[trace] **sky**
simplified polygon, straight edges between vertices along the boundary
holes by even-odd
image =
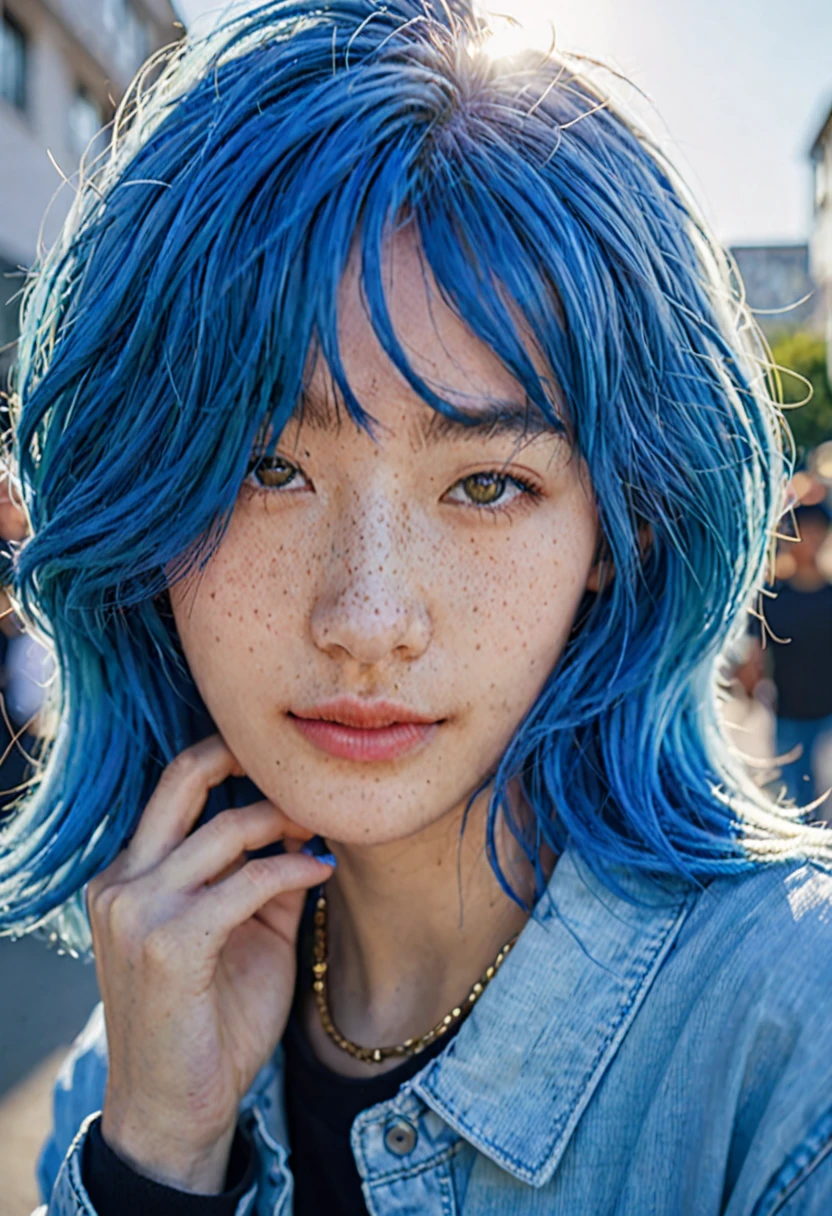
[[[547,37],[545,25],[552,23],[558,48],[587,53],[610,62],[650,98],[651,107],[641,106],[650,127],[678,166],[708,223],[725,244],[746,244],[806,240],[811,225],[812,183],[807,152],[832,106],[832,0],[613,0],[486,0],[486,7],[515,15],[525,24],[531,44]],[[173,0],[185,24],[218,7],[218,0]]]

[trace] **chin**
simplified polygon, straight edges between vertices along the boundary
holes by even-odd
[[[292,820],[331,843],[349,846],[379,846],[407,840],[447,817],[459,802],[450,792],[447,800],[437,800],[436,792],[432,791],[430,804],[425,798],[414,799],[414,792],[422,783],[413,780],[404,791],[399,783],[381,778],[373,781],[371,790],[363,783],[357,788],[347,781],[334,785],[329,782],[316,786],[307,780],[293,781],[291,790],[275,789],[268,795]],[[297,796],[297,789],[305,790],[305,796],[299,800]]]

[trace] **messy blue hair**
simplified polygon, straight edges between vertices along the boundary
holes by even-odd
[[[344,372],[337,341],[337,292],[351,249],[359,242],[363,288],[374,330],[392,362],[432,409],[460,413],[411,368],[386,310],[381,251],[394,225],[412,224],[441,295],[523,386],[533,409],[566,433],[589,473],[599,508],[610,580],[584,599],[564,653],[491,776],[488,853],[507,891],[494,850],[494,820],[502,808],[536,864],[544,841],[560,852],[569,837],[593,871],[612,883],[618,865],[695,883],[777,859],[830,854],[824,833],[759,790],[724,737],[717,697],[720,656],[745,625],[746,609],[764,578],[786,473],[779,417],[762,369],[765,353],[724,254],[709,237],[662,152],[579,62],[552,53],[494,59],[483,22],[461,5],[432,0],[275,0],[177,51],[133,92],[116,123],[111,157],[85,179],[60,241],[43,261],[26,296],[15,391],[17,465],[33,533],[16,558],[16,596],[57,656],[56,729],[36,784],[5,825],[0,844],[0,929],[40,926],[61,906],[65,939],[81,938],[79,891],[128,840],[165,763],[211,728],[177,644],[166,595],[169,583],[207,560],[221,537],[260,434],[281,432],[300,400],[312,348],[321,353],[350,417],[373,429]],[[532,834],[511,819],[506,786],[518,778],[534,815]],[[531,344],[552,374],[541,376]]]

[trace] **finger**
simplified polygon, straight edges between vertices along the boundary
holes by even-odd
[[[220,813],[189,836],[160,864],[156,872],[160,883],[170,889],[181,889],[199,886],[218,879],[224,871],[243,858],[245,853],[256,850],[289,836],[299,841],[309,839],[311,833],[291,820],[268,800],[247,807],[230,809]]]
[[[165,769],[155,790],[146,807],[125,856],[124,877],[135,877],[159,864],[184,839],[204,808],[209,792],[232,775],[243,775],[243,770],[220,736],[214,735],[182,751]]]
[[[281,895],[306,890],[327,880],[333,872],[333,868],[305,854],[286,854],[278,856],[253,859],[221,882],[209,887],[191,902],[186,918],[199,928],[200,934],[219,953],[233,930],[254,916],[270,901]]]
[[[253,919],[263,923],[272,933],[291,941],[296,936],[307,895],[306,890],[301,890],[294,894],[282,894],[269,900],[257,910]]]

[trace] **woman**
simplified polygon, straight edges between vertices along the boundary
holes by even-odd
[[[756,790],[722,737],[715,691],[720,656],[761,582],[784,483],[778,413],[764,391],[751,323],[730,292],[723,264],[657,150],[574,66],[545,55],[496,62],[485,29],[463,8],[337,0],[324,6],[270,2],[183,52],[125,115],[111,162],[88,185],[28,296],[18,382],[17,453],[33,534],[17,558],[17,594],[57,651],[61,721],[37,791],[7,828],[2,857],[6,927],[46,925],[83,950],[87,913],[103,1002],[56,1085],[55,1126],[38,1168],[47,1213],[533,1213],[818,1213],[832,1204],[832,1049],[828,1046],[829,838]]]

